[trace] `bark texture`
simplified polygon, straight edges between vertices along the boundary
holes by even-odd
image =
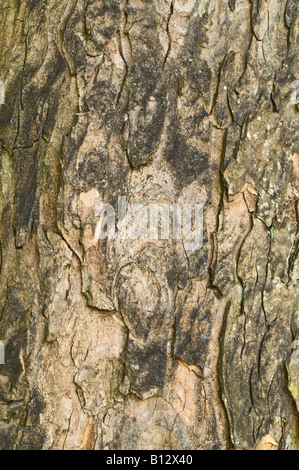
[[[6,363],[0,367],[0,449],[299,449],[299,365],[291,361],[292,342],[299,339],[298,270],[299,119],[291,85],[299,76],[299,0],[0,0],[0,80],[5,84],[5,104],[0,105],[0,287],[0,339],[5,342]],[[190,255],[183,242],[168,240],[93,242],[100,201],[117,206],[117,197],[126,195],[129,203],[204,204],[204,247]]]

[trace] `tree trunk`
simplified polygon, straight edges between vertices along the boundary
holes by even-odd
[[[0,80],[4,83],[0,111],[0,254],[1,285],[0,298],[0,338],[5,348],[5,364],[0,366],[0,449],[299,449],[299,376],[298,247],[299,146],[298,93],[299,10],[298,0],[0,0],[1,26]],[[137,203],[149,212],[155,204],[165,209],[203,207],[203,245],[190,250],[187,236],[152,236],[150,224],[146,237],[127,236],[139,224],[130,208]],[[104,217],[115,208],[116,233]],[[127,212],[120,224],[122,198],[126,197]],[[105,226],[113,230],[105,234],[99,230]],[[198,225],[193,233],[200,236]]]

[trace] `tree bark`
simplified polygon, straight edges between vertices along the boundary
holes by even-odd
[[[0,80],[4,83],[5,101],[0,107],[0,283],[0,337],[5,347],[5,364],[0,366],[0,449],[288,449],[299,449],[299,367],[295,349],[299,339],[298,276],[299,121],[297,92],[299,37],[298,0],[0,0]],[[147,209],[153,204],[203,205],[203,243],[201,249],[187,250],[185,239],[96,239],[96,231],[102,202],[116,208],[124,195],[128,204],[140,204]]]

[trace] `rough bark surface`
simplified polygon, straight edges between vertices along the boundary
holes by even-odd
[[[299,365],[290,361],[293,340],[299,340],[298,271],[299,119],[291,85],[298,78],[299,28],[298,0],[0,0],[0,80],[5,84],[5,104],[0,105],[0,270],[0,339],[5,342],[6,363],[0,367],[0,449],[299,449]],[[100,201],[117,206],[118,196],[126,195],[130,203],[204,203],[204,247],[190,255],[183,242],[168,240],[93,242]]]

